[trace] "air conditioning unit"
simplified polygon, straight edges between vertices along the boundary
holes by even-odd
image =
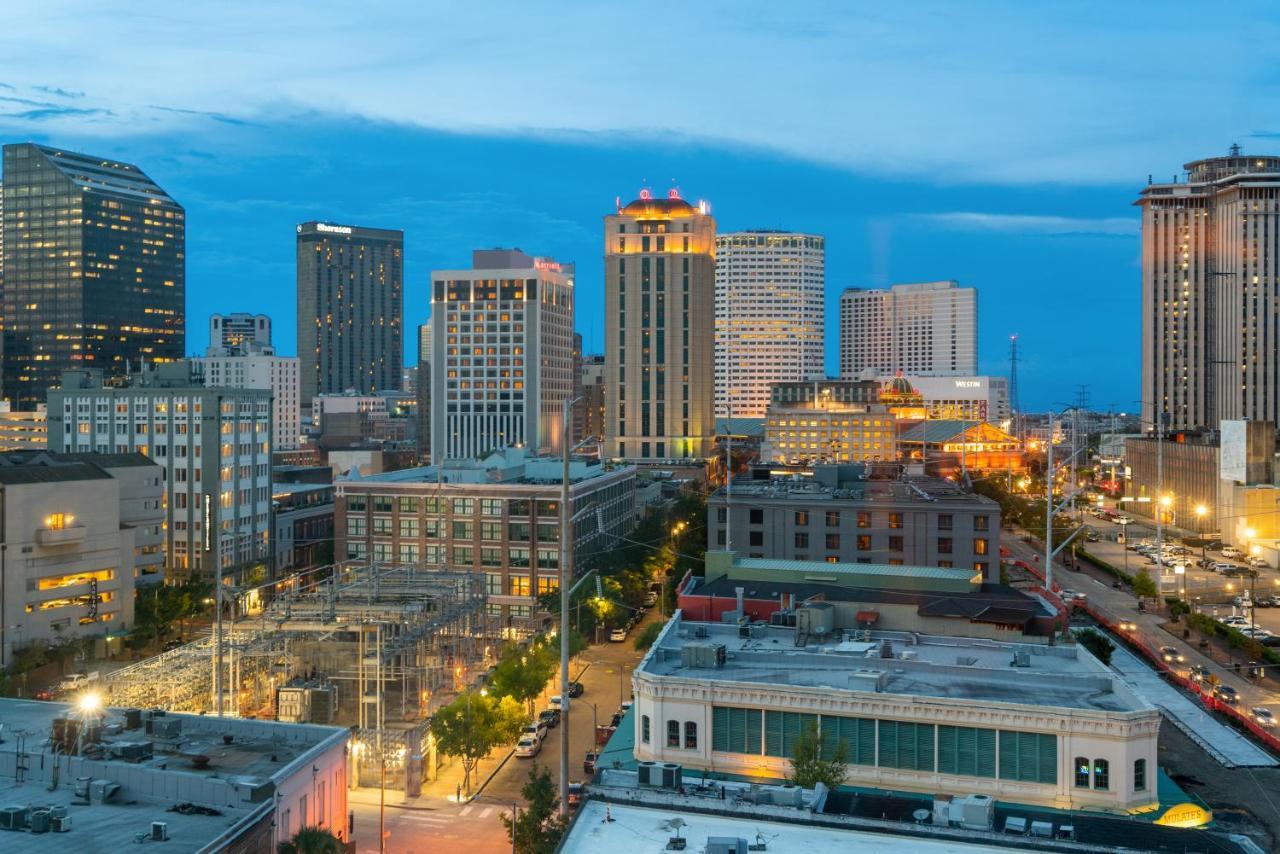
[[[38,809],[31,812],[29,819],[29,828],[31,833],[36,834],[41,834],[49,832],[50,828],[50,812],[46,809]]]
[[[662,777],[660,768],[656,762],[650,761],[643,761],[638,764],[638,785],[643,787],[656,786],[660,785]]]
[[[664,763],[661,767],[661,786],[665,789],[677,790],[681,787],[682,781],[682,765],[674,763]]]
[[[169,838],[168,823],[161,821],[153,821],[151,824],[151,837],[152,841],[167,841]]]
[[[151,721],[152,725],[149,732],[157,738],[166,739],[175,739],[181,736],[182,728],[182,720],[179,718],[159,718]]]
[[[7,806],[0,809],[0,829],[9,830],[19,830],[25,827],[27,822],[28,811],[26,807],[20,806]]]
[[[50,831],[58,833],[70,832],[72,825],[72,818],[68,815],[56,816],[50,815]]]

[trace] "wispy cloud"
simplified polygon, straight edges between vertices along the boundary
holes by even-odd
[[[148,105],[148,109],[164,112],[195,116],[208,118],[228,124],[240,126],[254,124],[254,122],[217,112],[202,110],[180,108],[155,105]]]
[[[1022,214],[1002,214],[964,211],[919,214],[914,218],[952,229],[991,232],[1055,235],[1083,235],[1132,236],[1139,232],[1139,220],[1135,217],[1082,218],[1052,215]]]
[[[77,99],[85,97],[85,92],[68,90],[58,87],[53,87],[39,85],[32,87],[37,91],[50,95],[66,98]]]

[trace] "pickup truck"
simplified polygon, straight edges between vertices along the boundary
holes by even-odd
[[[87,687],[97,681],[99,677],[99,671],[93,671],[87,674],[83,673],[76,673],[68,674],[62,678],[58,685],[57,691],[61,694],[71,693]]]

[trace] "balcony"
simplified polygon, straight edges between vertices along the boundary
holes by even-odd
[[[43,546],[60,546],[77,544],[84,540],[86,533],[86,526],[75,524],[58,527],[45,527],[36,530],[36,542]]]

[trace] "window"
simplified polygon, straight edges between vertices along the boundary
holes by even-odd
[[[1135,791],[1146,791],[1146,759],[1138,759],[1134,761],[1133,782],[1133,787]]]
[[[899,529],[903,527],[903,513],[888,513],[888,527],[894,529]]]
[[[416,538],[419,533],[419,519],[415,516],[413,517],[401,517],[399,520],[399,535],[402,537],[409,537]]]
[[[840,521],[840,511],[825,511],[826,527],[839,527]]]
[[[679,748],[680,744],[680,723],[675,720],[669,720],[667,724],[667,731],[666,746],[672,748]]]
[[[559,528],[558,524],[539,523],[536,527],[538,541],[545,543],[550,542],[555,542],[559,540]]]
[[[349,495],[347,498],[347,507],[348,511],[362,511],[366,509],[366,499],[364,495]]]
[[[452,524],[452,537],[455,539],[472,539],[474,536],[474,523],[469,521],[454,521]]]
[[[531,596],[530,576],[526,575],[513,575],[509,576],[509,594],[515,596],[526,596]]]
[[[892,535],[888,537],[888,550],[899,552],[903,551],[904,538],[900,535]]]
[[[1057,737],[1051,734],[999,730],[999,777],[1003,779],[1052,784],[1057,783]]]
[[[348,516],[347,522],[348,530],[347,529],[348,536],[364,536],[366,533],[366,518],[363,516]]]
[[[953,527],[953,516],[950,514],[939,514],[937,518],[937,526],[940,531],[950,531]]]
[[[502,499],[481,499],[481,514],[487,516],[500,516],[502,511]]]
[[[494,541],[501,540],[502,536],[502,527],[500,522],[481,521],[481,538],[484,540]]]
[[[939,725],[937,729],[938,761],[937,770],[941,773],[978,777],[994,778],[996,770],[996,731],[992,729]]]
[[[830,550],[838,550],[840,547],[840,534],[828,533],[825,538],[826,548]]]
[[[650,719],[648,715],[643,715],[641,718],[641,742],[646,744],[650,743]]]
[[[763,509],[759,508],[752,508],[749,512],[749,520],[750,524],[763,524]]]
[[[953,549],[953,540],[949,537],[939,537],[937,540],[937,550],[939,554],[951,554]]]
[[[453,562],[458,565],[469,566],[473,563],[474,555],[472,546],[455,546],[453,549]]]
[[[871,535],[867,534],[857,535],[856,547],[860,551],[868,551],[872,549]]]
[[[474,498],[454,498],[452,501],[452,510],[455,515],[471,515],[474,511]]]
[[[1090,760],[1086,757],[1076,757],[1074,761],[1074,784],[1076,788],[1088,789],[1090,787],[1091,769]]]
[[[400,497],[398,500],[398,508],[400,513],[405,514],[410,514],[417,513],[418,509],[418,500],[414,497]]]
[[[765,710],[765,753],[772,756],[789,757],[793,755],[795,744],[807,727],[817,724],[817,716],[811,714]]]
[[[419,546],[415,543],[409,544],[401,544],[399,547],[399,562],[408,564],[417,563],[419,558]]]
[[[794,521],[797,526],[807,526],[809,523],[809,515],[807,511],[796,511],[794,514]]]
[[[517,516],[526,517],[530,515],[532,506],[532,502],[526,499],[508,499],[508,514],[511,516]]]
[[[871,528],[871,513],[867,511],[858,511],[857,516],[857,528]]]
[[[920,724],[899,721],[879,720],[878,725],[879,751],[879,766],[884,767],[929,771],[934,771],[934,745],[935,727],[931,724]]]
[[[712,750],[720,752],[741,753],[759,755],[761,751],[761,732],[762,710],[715,706],[713,710],[712,725]]]
[[[985,531],[989,530],[989,517],[986,515],[979,515],[974,517],[973,522],[973,527],[975,531]]]
[[[807,548],[809,543],[808,532],[796,532],[794,535],[794,544],[796,548]]]
[[[844,742],[847,763],[874,766],[876,762],[876,720],[856,718],[823,715],[820,719],[823,758],[832,759],[839,743]]]
[[[480,553],[481,566],[496,567],[502,565],[502,554],[500,549],[494,548],[481,548]]]
[[[1105,759],[1094,759],[1094,789],[1104,791],[1109,790],[1109,762]]]
[[[684,748],[692,750],[697,748],[697,726],[696,722],[689,721],[684,724]]]
[[[975,538],[973,542],[973,551],[975,555],[988,555],[988,540],[984,538]]]
[[[749,544],[752,546],[763,546],[763,531],[751,531],[749,534]]]
[[[373,496],[373,510],[376,512],[392,512],[393,500],[392,496]]]

